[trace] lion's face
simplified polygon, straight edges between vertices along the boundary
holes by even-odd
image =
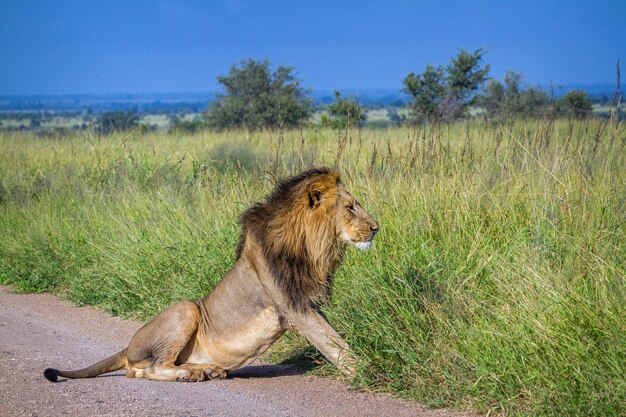
[[[338,191],[336,227],[337,227],[337,233],[341,240],[354,245],[360,249],[365,251],[369,249],[375,234],[379,231],[379,226],[375,219],[371,216],[349,192],[342,187]]]
[[[246,250],[262,250],[258,256],[263,257],[274,280],[287,296],[291,307],[302,311],[319,305],[320,301],[328,297],[331,283],[330,279],[343,259],[345,244],[351,244],[363,250],[367,250],[379,228],[378,224],[342,185],[338,171],[323,167],[312,169],[278,183],[272,193],[265,202],[254,205],[243,213],[241,220],[243,227],[237,254],[238,260]]]

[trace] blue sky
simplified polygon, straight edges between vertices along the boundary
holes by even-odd
[[[527,82],[535,84],[614,83],[616,59],[626,57],[626,0],[582,1],[574,0],[426,1],[393,0],[377,1],[335,1],[189,0],[168,1],[124,0],[0,0],[0,94],[56,94],[182,92],[203,92],[219,90],[216,76],[227,72],[232,64],[246,58],[269,59],[273,66],[286,65],[294,66],[306,87],[316,89],[343,89],[400,88],[402,80],[409,72],[422,72],[426,64],[445,64],[462,48],[472,51],[478,48],[488,49],[484,62],[491,64],[491,75],[500,79],[508,68],[523,73]]]

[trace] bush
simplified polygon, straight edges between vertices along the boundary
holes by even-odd
[[[217,100],[210,105],[206,115],[208,125],[217,129],[242,128],[249,130],[257,130],[265,128],[290,127],[295,127],[310,116],[312,110],[310,101],[306,97],[306,91],[300,86],[300,81],[293,72],[294,68],[280,66],[275,71],[271,71],[269,61],[257,61],[249,59],[231,67],[228,75],[217,78],[226,90],[226,94],[218,96]]]
[[[192,120],[184,120],[177,117],[173,117],[169,124],[169,131],[176,131],[186,133],[194,133],[202,129],[205,125],[202,120],[196,118]]]
[[[96,132],[106,135],[116,132],[120,132],[134,129],[138,127],[139,116],[133,112],[111,111],[113,112],[104,112],[97,118],[95,126]]]
[[[593,109],[592,103],[587,93],[581,90],[573,90],[566,93],[559,101],[559,110],[566,116],[578,119],[583,119],[591,116]]]
[[[322,117],[321,125],[324,127],[343,128],[347,127],[349,124],[353,126],[361,126],[367,120],[367,114],[362,109],[355,97],[351,99],[342,98],[340,91],[335,91],[335,101],[327,106],[326,108],[329,114],[327,117]]]

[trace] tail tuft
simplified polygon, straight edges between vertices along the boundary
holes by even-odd
[[[56,369],[51,368],[47,368],[44,372],[44,377],[51,382],[57,382],[58,380],[58,375],[59,371]]]

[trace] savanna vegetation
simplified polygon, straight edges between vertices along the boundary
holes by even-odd
[[[0,282],[27,291],[47,291],[127,317],[146,320],[177,300],[199,298],[209,292],[232,264],[239,231],[237,216],[271,190],[276,179],[316,165],[337,166],[343,173],[345,183],[382,225],[373,250],[366,254],[351,250],[336,277],[332,301],[323,309],[355,351],[361,365],[353,385],[392,392],[438,407],[452,407],[515,415],[625,415],[626,320],[625,157],[626,137],[621,122],[619,86],[603,118],[594,118],[591,100],[584,91],[571,91],[558,98],[525,83],[521,74],[509,71],[502,81],[490,78],[484,50],[460,51],[446,66],[427,66],[422,73],[409,73],[403,82],[408,99],[393,106],[364,108],[356,97],[337,92],[324,106],[312,102],[293,67],[271,68],[268,61],[243,60],[217,79],[224,88],[204,112],[139,115],[134,111],[0,113]],[[265,359],[310,365],[318,356],[304,340],[292,335],[271,349]],[[313,373],[334,373],[331,366],[315,366]]]
[[[272,189],[275,179],[314,165],[337,165],[347,186],[382,225],[374,246],[367,254],[351,248],[334,281],[333,299],[323,310],[353,348],[361,364],[353,385],[395,393],[438,407],[452,407],[515,415],[625,415],[626,390],[626,246],[625,225],[626,135],[621,124],[606,119],[479,119],[449,124],[414,124],[386,130],[368,130],[338,122],[335,129],[314,126],[288,129],[139,133],[135,130],[103,136],[88,132],[44,138],[15,131],[0,134],[0,281],[25,291],[50,291],[80,304],[96,305],[111,313],[145,320],[179,299],[196,299],[206,295],[232,264],[239,231],[237,215]],[[291,335],[268,354],[269,360],[308,362],[315,353],[303,340]],[[333,368],[320,366],[314,372],[329,373]]]

